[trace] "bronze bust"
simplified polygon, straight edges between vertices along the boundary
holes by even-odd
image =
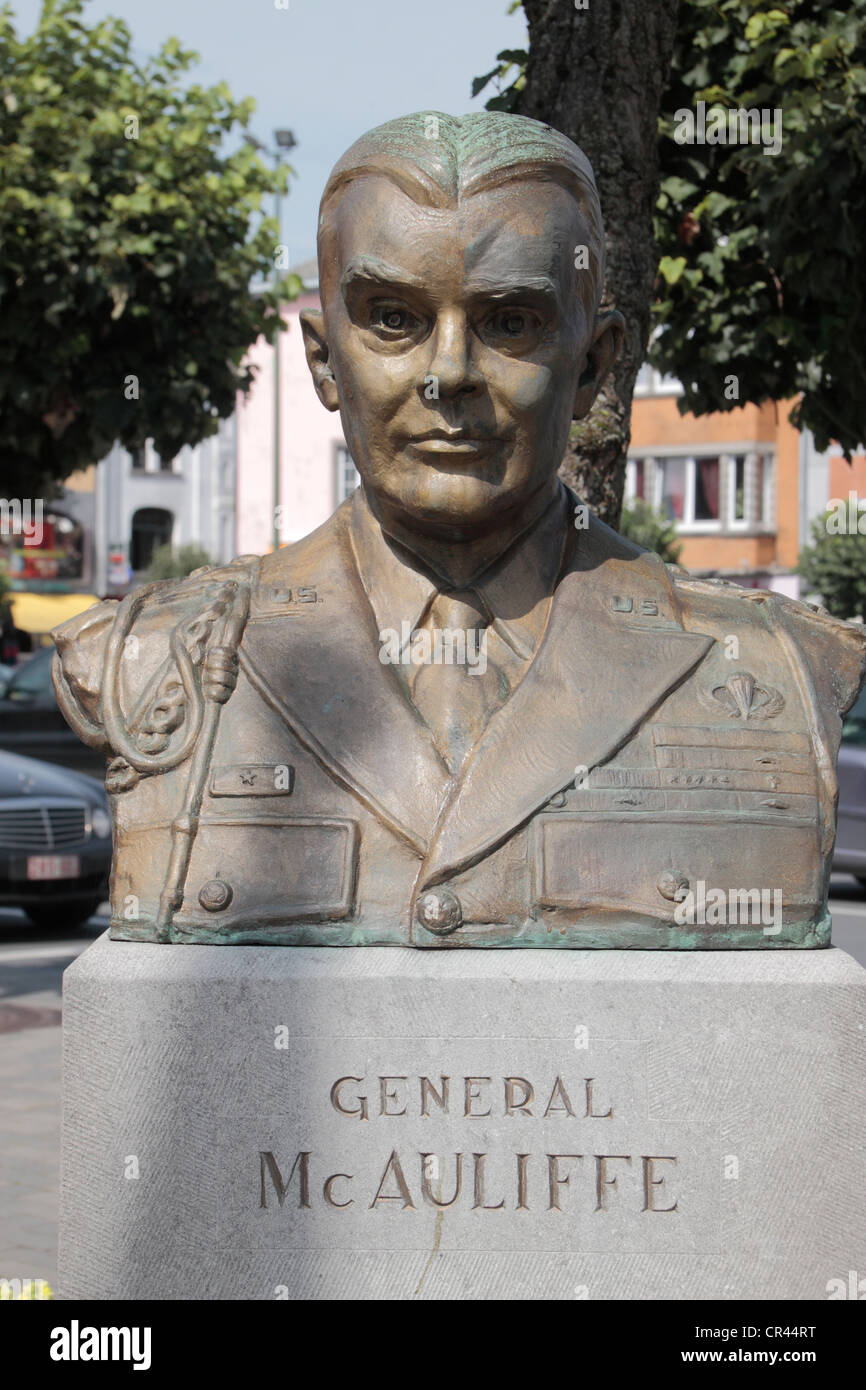
[[[693,579],[633,546],[590,515],[556,478],[572,418],[584,417],[620,346],[621,316],[597,313],[604,268],[603,228],[591,168],[578,147],[550,128],[514,115],[416,113],[365,134],[337,163],[323,195],[318,232],[322,312],[302,315],[308,360],[319,400],[340,416],[364,486],[314,534],[261,560],[248,556],[100,604],[57,630],[56,686],[66,717],[86,742],[106,750],[115,835],[111,935],[118,939],[197,943],[688,949],[825,946],[830,941],[826,894],[833,843],[840,720],[861,687],[866,646],[861,630],[771,593]]]

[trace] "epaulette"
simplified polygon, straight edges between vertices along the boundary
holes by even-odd
[[[129,593],[117,606],[103,646],[98,718],[91,718],[66,677],[63,654],[70,640],[59,629],[53,671],[58,703],[70,725],[85,743],[111,752],[105,786],[114,793],[130,789],[143,776],[167,772],[199,752],[206,765],[217,724],[219,707],[227,701],[237,684],[238,650],[249,610],[250,593],[256,577],[258,557],[244,555],[226,566],[204,566],[182,579],[160,580]],[[168,627],[168,652],[141,690],[130,712],[124,713],[120,696],[122,661],[135,658],[149,628]]]

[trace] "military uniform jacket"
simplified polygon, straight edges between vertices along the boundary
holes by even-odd
[[[348,543],[349,502],[312,535],[259,561],[250,556],[102,603],[56,630],[55,680],[61,705],[82,739],[106,750],[115,839],[111,933],[122,939],[239,944],[700,948],[820,946],[829,943],[826,895],[835,828],[836,764],[842,719],[863,682],[865,644],[861,629],[766,591],[691,579],[596,522],[570,532],[544,635],[528,670],[452,778],[393,669],[379,660],[378,631]],[[701,893],[778,892],[782,911],[773,926],[700,911]],[[698,905],[694,922],[677,919],[690,892]]]

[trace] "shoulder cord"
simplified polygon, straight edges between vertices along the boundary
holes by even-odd
[[[91,747],[105,750],[107,746],[106,732],[101,725],[94,723],[84,714],[70,687],[63,668],[60,653],[56,650],[52,659],[52,676],[59,706],[67,722],[81,741]]]
[[[118,686],[119,666],[127,637],[138,614],[156,586],[146,586],[124,597],[116,615],[107,647],[102,702],[102,718],[105,732],[104,737],[115,754],[121,757],[138,772],[159,773],[171,770],[189,757],[195,745],[202,723],[204,703],[192,660],[180,636],[178,624],[170,635],[170,650],[179,672],[187,703],[185,715],[186,732],[175,749],[159,754],[147,754],[135,747],[120,707]]]
[[[177,624],[170,636],[170,651],[179,672],[187,703],[185,736],[175,749],[159,755],[145,754],[132,744],[129,727],[120,708],[118,687],[119,665],[129,631],[147,599],[166,582],[149,585],[126,596],[119,605],[106,651],[101,708],[102,725],[95,723],[84,714],[70,687],[58,652],[53,659],[53,673],[60,707],[77,736],[90,747],[109,748],[138,772],[159,773],[170,771],[192,755],[182,811],[171,824],[172,845],[166,884],[161,894],[157,920],[157,940],[168,941],[174,912],[181,903],[192,847],[198,827],[201,803],[221,708],[235,688],[238,670],[238,650],[249,611],[250,594],[258,566],[249,564],[249,557],[242,557],[248,561],[243,579],[226,581],[223,588],[224,607],[217,640],[206,648],[202,662],[201,685]]]
[[[250,595],[256,572],[248,572],[243,581],[226,584],[229,600],[217,641],[206,650],[203,665],[204,711],[197,724],[200,731],[191,760],[182,808],[171,827],[171,851],[166,882],[160,897],[156,928],[157,941],[169,941],[174,912],[181,906],[193,846],[198,829],[202,799],[217,731],[221,706],[229,699],[236,685],[239,666],[238,650],[249,613]]]

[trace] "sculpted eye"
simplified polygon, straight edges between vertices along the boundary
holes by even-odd
[[[420,320],[404,306],[384,304],[377,304],[372,307],[370,317],[370,327],[384,337],[402,337],[407,336],[416,331],[420,324]]]
[[[499,316],[499,324],[502,332],[508,336],[519,336],[526,331],[527,323],[526,316],[518,311],[509,311]]]
[[[525,346],[535,342],[539,334],[540,324],[538,317],[529,310],[515,307],[498,309],[488,317],[483,327],[482,336],[500,345]]]

